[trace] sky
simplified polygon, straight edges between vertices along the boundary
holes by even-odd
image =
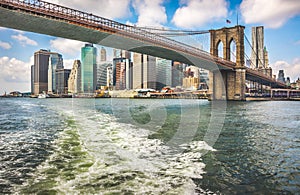
[[[245,26],[245,34],[251,42],[251,28],[254,26],[264,26],[264,41],[269,53],[269,61],[270,65],[273,69],[273,74],[277,75],[279,69],[285,69],[285,77],[290,77],[291,81],[295,81],[300,75],[300,0],[83,0],[46,0],[46,1],[59,4],[104,17],[115,20],[122,23],[145,27],[158,27],[174,29],[191,30],[204,30],[215,29],[234,26],[238,24]],[[16,90],[23,92],[30,92],[30,67],[33,63],[33,54],[40,49],[48,49],[63,54],[65,68],[71,68],[72,64],[75,59],[80,59],[80,50],[84,43],[78,41],[28,32],[21,31],[0,27],[0,94]],[[186,37],[187,42],[191,42],[191,40],[202,40],[201,44],[205,44],[204,49],[210,48],[208,38],[190,38]],[[250,47],[245,41],[246,52],[248,56],[251,56]],[[231,20],[230,24],[226,23],[226,20]]]

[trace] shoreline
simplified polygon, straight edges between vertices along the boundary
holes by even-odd
[[[200,96],[200,97],[196,95],[191,95],[193,96],[160,96],[152,97],[154,96],[149,97],[133,96],[134,97],[122,96],[103,97],[71,97],[73,96],[49,97],[43,99],[53,99],[68,98],[91,99],[100,99],[105,98],[103,99],[112,98],[117,98],[136,99],[199,99],[211,101],[208,97],[204,97]],[[300,101],[300,98],[282,98],[256,97],[246,97],[246,100],[244,101]],[[17,96],[0,96],[1,99],[12,98],[36,98],[38,97],[33,97],[27,96],[23,97]]]

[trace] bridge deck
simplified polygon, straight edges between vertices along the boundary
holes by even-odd
[[[184,63],[197,65],[209,70],[224,69],[233,69],[234,63],[217,58],[212,56],[208,53],[199,49],[175,41],[132,26],[126,25],[91,14],[54,4],[42,1],[26,0],[2,0],[0,3],[1,10],[0,15],[0,25],[6,27],[60,37],[98,44],[105,46],[123,49],[130,51],[147,54],[167,59],[179,61]]]
[[[197,48],[185,44],[135,27],[119,23],[115,21],[104,18],[88,13],[47,2],[35,0],[0,0],[0,26],[27,31],[65,38],[107,46],[150,55],[197,66],[211,71],[223,69],[234,69],[235,63],[213,56],[206,52]],[[279,84],[273,79],[261,74],[257,71],[252,71],[246,68],[246,73],[249,79],[259,79],[267,83],[272,83],[273,86]]]

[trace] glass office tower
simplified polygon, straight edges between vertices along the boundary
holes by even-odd
[[[96,66],[97,52],[97,48],[94,47],[93,44],[85,44],[85,46],[81,48],[81,60],[82,64],[81,69],[81,89],[83,93],[87,93],[89,94],[94,93],[94,92],[96,89]]]
[[[49,57],[48,74],[48,92],[51,93],[57,93],[57,89],[56,74],[56,70],[58,69],[62,69],[64,68],[63,64],[63,60],[62,55],[57,53],[51,52]]]

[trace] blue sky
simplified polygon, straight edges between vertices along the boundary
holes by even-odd
[[[285,75],[291,77],[292,82],[300,76],[300,0],[191,0],[84,0],[45,0],[51,2],[56,3],[112,19],[123,23],[140,26],[163,27],[177,29],[206,30],[232,26],[236,25],[238,12],[239,24],[246,26],[245,32],[247,37],[251,42],[251,27],[261,25],[265,26],[265,46],[267,47],[269,54],[270,65],[273,69],[273,73],[276,75],[279,69],[285,69]],[[58,52],[63,55],[65,67],[71,68],[73,60],[80,58],[80,49],[84,43],[50,36],[4,28],[0,27],[0,94],[14,90],[18,90],[23,92],[30,91],[30,65],[33,64],[33,53],[42,48]],[[209,44],[207,37],[201,38],[184,38],[188,41],[193,40],[204,40],[204,44]],[[226,19],[230,20],[232,24],[226,24]],[[246,44],[246,49],[249,50],[250,46]],[[250,51],[246,54],[250,57]],[[210,47],[206,45],[205,49]]]

